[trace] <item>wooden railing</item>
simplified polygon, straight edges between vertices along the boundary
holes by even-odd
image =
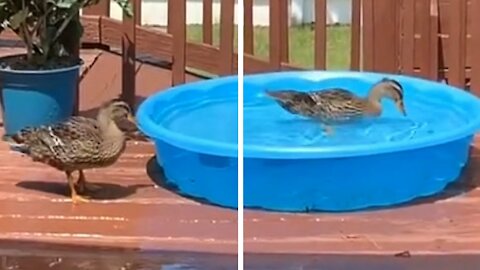
[[[254,47],[255,43],[254,36],[253,13],[254,0],[244,0],[244,50],[245,72],[249,73],[262,72],[272,70],[297,69],[301,68],[290,63],[289,54],[289,16],[288,12],[290,1],[286,0],[269,1],[269,57],[267,60],[257,57],[254,52]],[[327,29],[326,20],[327,0],[316,0],[314,4],[315,15],[314,30],[314,69],[326,69],[327,49]],[[360,24],[361,0],[352,0],[351,46],[350,55],[350,69],[355,70],[360,70]]]
[[[455,86],[468,89],[480,96],[480,52],[475,49],[480,43],[480,28],[476,25],[480,24],[480,0],[402,0],[398,1],[388,0],[384,1],[374,0],[367,0],[372,3],[374,16],[381,16],[387,6],[379,6],[380,2],[391,5],[394,16],[385,17],[386,19],[394,18],[394,25],[387,27],[383,20],[375,21],[374,39],[370,54],[377,62],[386,59],[390,59],[389,69],[407,74],[421,76],[431,80],[444,81]],[[397,46],[387,47],[384,41],[391,37]],[[382,49],[387,51],[388,55],[378,56]],[[366,35],[365,40],[373,39],[370,35]]]
[[[480,43],[480,29],[477,25],[480,20],[480,0],[352,0],[352,21],[350,25],[350,49],[344,53],[350,55],[349,69],[393,73],[402,73],[420,76],[433,80],[444,80],[458,87],[467,88],[480,95]],[[141,25],[141,0],[131,0],[134,10],[133,18],[124,17],[122,21],[110,18],[110,0],[103,0],[97,5],[84,10],[82,20],[85,30],[83,43],[111,50],[121,49],[123,78],[122,95],[132,104],[135,96],[135,60],[140,55],[148,55],[168,63],[172,70],[172,86],[185,82],[186,66],[213,74],[224,75],[237,73],[237,54],[234,48],[234,10],[235,0],[221,0],[220,36],[218,48],[213,43],[212,11],[213,0],[203,0],[203,10],[202,43],[186,41],[186,0],[168,0],[168,23],[167,32]],[[244,0],[244,47],[245,73],[303,68],[292,63],[289,54],[289,35],[288,8],[289,0],[280,0],[270,1],[269,54],[267,59],[256,56],[254,52],[253,0]],[[314,0],[315,21],[313,26],[314,36],[314,53],[313,69],[326,69],[327,49],[326,0]]]
[[[475,48],[480,48],[480,27],[476,26],[480,23],[480,0],[352,0],[352,21],[350,25],[350,51],[344,52],[351,55],[349,69],[356,70],[409,74],[439,81],[444,80],[453,85],[463,88],[468,88],[480,96],[480,51]],[[245,0],[244,13],[245,27],[244,31],[245,65],[245,72],[249,73],[278,70],[304,68],[293,64],[289,56],[289,43],[288,0],[270,1],[269,54],[268,60],[254,55],[254,32],[252,10],[253,0]],[[314,9],[315,15],[314,30],[314,69],[326,69],[327,47],[326,0],[315,0]]]
[[[102,0],[99,4],[83,10],[82,19],[85,30],[83,42],[89,44],[98,45],[105,49],[121,48],[122,60],[122,97],[133,104],[135,97],[135,61],[139,54],[151,56],[171,64],[172,74],[172,85],[185,83],[186,68],[188,67],[214,74],[223,75],[236,74],[236,66],[234,48],[234,0],[221,0],[220,39],[220,45],[216,48],[212,43],[213,39],[212,22],[212,0],[203,0],[203,43],[196,43],[187,41],[186,30],[186,0],[168,0],[168,21],[167,32],[141,25],[141,0],[131,0],[134,12],[133,18],[124,16],[122,21],[110,18],[110,0]]]

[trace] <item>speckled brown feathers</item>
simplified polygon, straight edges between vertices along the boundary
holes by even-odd
[[[64,122],[51,125],[25,129],[16,134],[11,138],[18,144],[23,145],[25,152],[35,161],[45,163],[59,170],[64,171],[80,169],[85,169],[108,166],[115,162],[125,147],[125,141],[121,140],[117,141],[105,140],[101,130],[97,122],[93,119],[81,117],[73,117]]]
[[[82,184],[82,190],[86,184],[82,170],[88,169],[105,167],[113,164],[124,151],[126,144],[126,137],[122,128],[118,124],[127,120],[134,123],[131,109],[125,102],[116,99],[104,104],[100,109],[96,119],[92,119],[78,116],[72,117],[66,121],[59,123],[30,128],[26,128],[15,134],[12,138],[16,145],[12,145],[15,150],[22,152],[30,156],[33,161],[44,163],[49,165],[59,170],[66,172],[72,191],[72,199],[77,200],[85,200],[77,195],[73,187],[71,176],[72,172],[78,170],[80,174],[79,182]]]
[[[80,165],[84,168],[86,164],[94,162],[99,154],[101,138],[100,130],[95,120],[82,117],[73,117],[67,121],[51,125],[34,128],[27,128],[11,137],[15,142],[23,147],[23,152],[29,155],[35,161],[48,164],[62,171],[71,170]]]
[[[284,90],[282,91],[267,91],[266,94],[274,98],[279,101],[278,104],[284,109],[288,111],[293,114],[299,114],[311,117],[316,113],[312,110],[316,103],[310,94],[305,93],[291,90]]]
[[[266,92],[267,95],[275,99],[280,106],[291,113],[301,115],[310,118],[315,118],[325,124],[333,124],[348,121],[355,120],[366,115],[378,116],[381,112],[380,100],[385,97],[394,100],[401,112],[404,113],[403,102],[403,90],[401,86],[397,81],[385,78],[373,86],[367,98],[360,97],[347,90],[338,88],[325,89],[320,91],[302,92],[290,90],[270,91]]]

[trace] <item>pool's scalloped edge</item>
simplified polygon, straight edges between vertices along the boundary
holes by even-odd
[[[180,148],[201,153],[221,156],[238,157],[238,148],[237,144],[224,143],[203,138],[188,136],[177,132],[173,132],[164,126],[160,124],[155,123],[149,116],[152,112],[158,99],[172,99],[186,91],[204,92],[220,85],[239,81],[237,75],[228,76],[204,80],[184,84],[172,87],[163,91],[158,92],[147,98],[139,107],[136,114],[139,128],[145,134],[158,140],[162,140]]]
[[[377,143],[374,147],[367,145],[358,146],[312,147],[285,148],[279,147],[244,145],[244,158],[274,158],[289,159],[322,158],[347,157],[369,155],[408,150],[426,147],[445,143],[463,138],[468,135],[476,133],[480,127],[480,100],[468,92],[446,84],[430,81],[424,79],[402,75],[370,72],[344,71],[283,71],[281,72],[262,73],[244,76],[244,81],[249,83],[260,84],[280,78],[284,79],[289,77],[316,81],[341,77],[365,79],[378,80],[386,76],[405,82],[414,83],[420,88],[424,85],[430,85],[434,84],[448,91],[457,98],[473,105],[476,111],[471,111],[472,121],[455,129],[430,136],[407,141]],[[197,138],[173,132],[160,124],[154,123],[149,116],[157,99],[162,98],[171,98],[185,91],[206,91],[224,83],[230,83],[238,80],[237,75],[224,77],[189,83],[173,87],[167,90],[155,94],[144,101],[140,106],[137,112],[140,129],[147,135],[170,143],[179,147],[193,151],[214,155],[236,157],[238,152],[237,145],[219,142],[201,138]]]

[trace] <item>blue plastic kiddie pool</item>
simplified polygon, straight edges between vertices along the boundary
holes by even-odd
[[[151,96],[142,103],[137,112],[137,119],[140,129],[155,142],[156,160],[164,170],[167,182],[177,187],[181,194],[203,199],[215,204],[233,208],[237,208],[238,188],[237,174],[238,130],[237,125],[238,81],[236,76],[231,76],[180,85],[158,93]]]
[[[362,72],[343,72],[308,71],[304,72],[283,72],[245,76],[244,97],[244,167],[244,198],[245,206],[281,211],[351,211],[370,207],[389,206],[405,202],[421,196],[432,195],[444,189],[447,184],[457,179],[468,160],[469,150],[474,134],[480,126],[480,101],[468,92],[443,84],[412,77]],[[401,83],[404,89],[404,100],[407,116],[403,116],[389,99],[382,101],[383,112],[380,118],[365,120],[336,127],[333,136],[324,136],[321,127],[318,123],[287,112],[265,94],[265,90],[293,89],[303,91],[319,90],[334,87],[344,88],[365,97],[372,85],[385,77],[395,79]]]
[[[468,160],[469,148],[474,134],[480,126],[480,101],[469,93],[447,85],[405,76],[354,72],[322,72],[306,71],[269,73],[245,76],[244,93],[244,199],[245,207],[282,211],[351,211],[377,206],[390,206],[408,201],[421,196],[434,195],[457,178]],[[159,164],[164,168],[167,180],[176,185],[182,194],[203,198],[215,204],[231,207],[237,207],[237,78],[232,76],[181,85],[151,96],[140,106],[137,116],[141,130],[154,140]],[[391,101],[385,100],[381,117],[336,127],[333,136],[325,137],[318,123],[287,112],[265,94],[265,90],[292,89],[307,91],[336,87],[346,88],[360,95],[366,95],[371,86],[385,76],[398,80],[403,86],[407,116],[400,115]]]

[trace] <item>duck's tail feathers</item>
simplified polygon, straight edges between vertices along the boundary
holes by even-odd
[[[12,135],[5,138],[5,139],[9,145],[10,149],[15,152],[19,152],[23,154],[29,154],[30,150],[28,145],[30,138],[32,134],[35,130],[34,128],[25,128]]]
[[[268,90],[264,93],[268,96],[278,100],[290,100],[297,99],[300,97],[308,96],[308,93],[300,92],[301,91],[287,90],[272,90],[268,91]]]

